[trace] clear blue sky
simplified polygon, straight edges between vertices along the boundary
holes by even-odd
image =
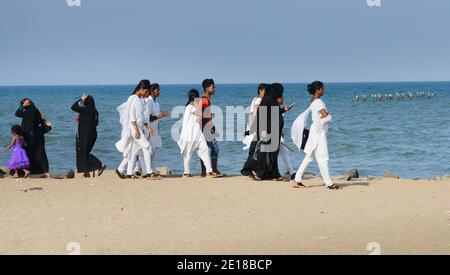
[[[69,8],[64,0],[2,0],[0,4],[0,85],[93,84],[132,84],[144,77],[162,83],[196,83],[207,77],[214,77],[219,83],[254,83],[262,81],[301,82],[319,79],[329,82],[435,80],[450,80],[450,0],[382,0],[382,7],[369,8],[365,0],[165,0],[81,0],[82,7]]]

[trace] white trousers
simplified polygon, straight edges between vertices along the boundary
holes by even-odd
[[[159,153],[159,149],[161,148],[152,148],[151,155],[151,168],[153,172],[156,172],[157,170],[157,157]]]
[[[320,172],[324,182],[327,187],[333,185],[333,183],[329,174],[328,163],[328,158],[323,156],[324,155],[317,154],[318,151],[316,147],[312,154],[306,154],[305,157],[296,174],[295,181],[297,182],[301,182],[304,173],[311,161],[316,160],[318,164]]]
[[[211,160],[209,153],[209,149],[206,143],[207,142],[201,142],[199,146],[196,150],[199,157],[203,162],[206,168],[206,173],[212,173]],[[183,154],[184,168],[184,174],[190,174],[190,162],[192,158],[193,154],[195,150],[191,150],[190,152],[186,152]]]
[[[118,168],[118,171],[123,174],[127,168],[128,160],[128,158],[124,158],[120,164]]]
[[[141,130],[141,137],[138,139],[134,138],[135,134],[134,128],[132,130],[133,138],[133,142],[132,146],[131,151],[128,157],[127,170],[127,176],[131,176],[135,170],[137,159],[139,160],[139,164],[142,170],[142,175],[148,175],[154,172],[153,171],[151,165],[151,147],[148,141],[145,136],[145,131]]]
[[[285,167],[287,168],[290,175],[294,174],[295,172],[295,171],[291,163],[290,157],[290,153],[288,149],[283,145],[281,143],[280,147],[280,151],[279,152],[282,156]]]

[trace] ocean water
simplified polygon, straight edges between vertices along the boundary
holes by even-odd
[[[400,83],[334,83],[326,84],[326,93],[323,99],[333,117],[333,121],[328,136],[330,159],[329,166],[332,175],[339,175],[352,168],[357,168],[361,175],[381,175],[388,170],[407,178],[421,178],[450,174],[450,82],[402,82]],[[75,137],[77,126],[75,119],[76,114],[70,110],[71,105],[82,93],[87,92],[94,96],[100,116],[97,142],[93,152],[111,169],[115,169],[121,160],[121,154],[115,150],[115,142],[119,139],[121,130],[116,107],[127,99],[134,86],[34,86],[18,87],[2,86],[0,90],[0,146],[7,146],[11,139],[10,126],[21,121],[13,115],[23,97],[30,97],[52,123],[54,128],[46,137],[46,147],[52,172],[60,172],[75,168]],[[217,85],[217,91],[212,103],[224,109],[228,106],[248,106],[256,94],[257,84],[235,84],[231,85]],[[173,124],[181,118],[167,118],[161,121],[161,126],[164,145],[159,158],[159,166],[168,166],[176,173],[182,173],[182,161],[177,144],[171,137],[171,129]],[[287,143],[295,148],[290,138],[290,128],[294,119],[310,104],[310,97],[305,88],[306,84],[285,84],[285,103],[296,103],[295,107],[285,115]],[[222,141],[220,145],[219,169],[229,174],[238,174],[247,156],[247,151],[242,151],[242,141]],[[427,98],[386,102],[351,102],[355,95],[366,94],[369,98],[372,93],[386,94],[398,92],[421,91],[429,92],[436,91],[438,95],[436,99]],[[201,89],[199,85],[162,85],[161,96],[159,100],[162,110],[171,111],[174,107],[186,104],[186,93],[191,88]],[[297,151],[291,154],[294,168],[298,167],[304,156],[302,152]],[[193,172],[199,172],[199,161],[195,157],[191,164]],[[11,153],[0,154],[0,165],[2,167]],[[318,172],[317,166],[314,162],[308,170]],[[285,171],[284,165],[280,158],[280,173]],[[236,137],[242,134],[235,132]]]

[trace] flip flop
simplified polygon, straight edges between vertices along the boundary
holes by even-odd
[[[303,183],[294,181],[295,183],[296,184],[292,187],[295,188],[302,188],[306,187]]]
[[[97,176],[98,174],[98,177],[100,177],[106,169],[107,167],[108,166],[104,165],[98,170]]]
[[[115,172],[119,177],[121,179],[126,179],[127,177],[117,169],[116,168]]]

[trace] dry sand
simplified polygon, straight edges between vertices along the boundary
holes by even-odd
[[[0,254],[68,254],[68,244],[73,242],[79,244],[81,254],[369,254],[368,246],[379,247],[380,254],[450,254],[450,178],[437,181],[416,181],[391,179],[359,180],[350,182],[336,181],[345,188],[338,191],[331,191],[322,186],[320,178],[304,181],[310,188],[293,190],[290,183],[268,182],[255,182],[239,176],[220,179],[193,179],[167,178],[160,181],[138,180],[120,180],[111,172],[107,172],[103,177],[93,179],[59,180],[22,179],[22,183],[14,179],[0,179]]]

